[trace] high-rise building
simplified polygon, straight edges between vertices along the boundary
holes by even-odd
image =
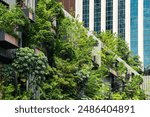
[[[95,32],[110,30],[114,33],[115,33],[122,37],[129,44],[129,48],[132,50],[135,55],[139,55],[144,67],[145,67],[150,64],[150,0],[73,0],[75,4],[71,4],[70,7],[73,7],[75,12],[75,16],[78,16],[79,21],[83,21],[84,22],[84,26],[88,28],[91,31],[97,31]],[[69,0],[63,0],[63,3],[65,7]]]

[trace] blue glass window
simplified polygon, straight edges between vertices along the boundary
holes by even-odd
[[[99,32],[101,28],[100,26],[101,24],[101,0],[94,0],[94,31]]]
[[[131,16],[130,23],[131,21],[130,25],[131,29],[130,34],[130,38],[131,36],[130,42],[131,50],[132,50],[134,55],[138,55],[138,0],[131,0],[130,2],[131,6],[130,10],[131,8],[130,15]]]
[[[83,0],[83,18],[84,26],[88,28],[89,26],[89,0]]]
[[[118,32],[119,36],[121,36],[124,40],[125,36],[125,0],[118,0]]]
[[[106,0],[106,30],[110,30],[113,31],[113,0]]]

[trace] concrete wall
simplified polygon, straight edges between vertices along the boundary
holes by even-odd
[[[12,7],[13,6],[15,6],[16,2],[16,0],[1,0],[7,3]]]
[[[145,92],[148,96],[148,99],[150,99],[150,76],[144,76],[143,79],[143,85],[142,83],[141,87]]]

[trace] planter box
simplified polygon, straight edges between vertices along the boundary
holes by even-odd
[[[34,13],[32,13],[28,8],[24,8],[22,9],[25,14],[30,20],[30,21],[34,22],[35,21],[35,17]]]
[[[14,57],[14,54],[16,50],[14,49],[6,49],[0,48],[0,62],[6,63],[10,63]]]
[[[18,48],[19,47],[19,43],[18,39],[17,39],[14,37],[1,30],[0,31],[0,47],[7,49],[11,49]]]

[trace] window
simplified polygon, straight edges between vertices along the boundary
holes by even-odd
[[[94,0],[94,31],[99,32],[101,28],[100,29],[101,21],[101,0]]]
[[[83,0],[83,18],[84,26],[88,28],[89,26],[89,0]]]
[[[130,1],[131,5],[131,6],[130,10],[131,8],[130,14],[131,18],[130,21],[131,21],[130,25],[131,29],[130,33],[131,39],[130,40],[131,50],[133,51],[134,55],[138,55],[138,0],[132,0]]]
[[[106,30],[111,30],[112,32],[113,28],[113,0],[106,0]]]
[[[120,37],[124,39],[125,37],[125,0],[118,0],[118,33]]]

